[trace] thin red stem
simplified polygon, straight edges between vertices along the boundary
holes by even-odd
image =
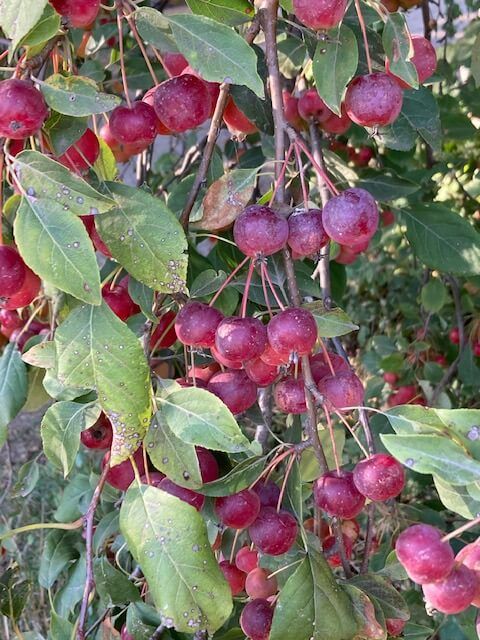
[[[326,416],[327,424],[331,440],[333,453],[337,472],[340,472],[340,465],[337,448],[334,433],[333,427],[329,411],[326,405],[324,403],[323,408]]]
[[[281,184],[283,183],[286,171],[287,166],[291,156],[293,148],[293,143],[289,147],[284,159],[281,170],[278,177],[275,182],[273,192],[268,206],[272,206],[277,194],[277,192]]]
[[[305,180],[305,176],[303,163],[301,157],[297,143],[294,143],[295,152],[297,161],[300,178],[305,209],[308,210],[308,191]]]
[[[245,283],[241,311],[241,317],[244,318],[246,317],[246,311],[249,291],[251,284],[254,268],[254,261],[255,260],[251,259]]]
[[[233,278],[238,272],[246,263],[250,259],[248,256],[241,262],[237,266],[230,274],[227,278],[222,284],[219,289],[211,300],[208,306],[213,306],[213,305],[227,285],[230,283]]]
[[[285,309],[285,305],[282,303],[277,294],[274,286],[271,280],[269,275],[267,266],[263,263],[261,265],[261,269],[263,269],[264,275],[267,281],[273,295],[279,307],[282,311]]]
[[[370,75],[372,72],[372,65],[370,56],[368,39],[366,29],[366,25],[363,16],[359,0],[355,0],[355,7],[362,33],[364,44],[368,70]]]
[[[125,97],[127,103],[130,108],[131,106],[131,102],[129,94],[128,86],[127,77],[125,66],[124,49],[123,36],[122,23],[122,19],[121,12],[122,4],[121,0],[117,0],[117,22],[119,43],[120,63],[122,80]]]

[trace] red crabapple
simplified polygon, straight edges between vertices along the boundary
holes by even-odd
[[[244,371],[232,370],[215,374],[209,382],[207,387],[209,391],[221,399],[233,414],[237,414],[242,413],[251,407],[256,402],[257,396],[257,387],[248,377]]]
[[[106,283],[102,289],[102,297],[105,302],[115,314],[118,317],[125,322],[130,317],[140,311],[139,307],[130,297],[127,286],[122,286],[122,284],[111,286],[110,283]]]
[[[352,407],[358,407],[363,405],[364,397],[364,388],[359,378],[351,371],[346,372],[342,371],[336,375],[322,379],[318,385],[318,389],[324,397],[324,401],[329,411],[344,411]]]
[[[330,199],[324,207],[322,217],[324,228],[329,237],[339,244],[353,247],[360,243],[370,240],[377,230],[379,219],[378,207],[373,197],[366,190],[359,188],[351,188]]]
[[[251,205],[245,209],[237,218],[234,224],[233,231],[234,239],[239,249],[247,256],[254,257],[271,255],[282,249],[286,244],[288,237],[288,224],[286,220],[267,206],[259,205]]]
[[[266,599],[276,594],[278,590],[278,585],[276,577],[269,578],[269,572],[263,568],[257,567],[248,573],[245,582],[245,590],[250,598],[264,598]]]
[[[200,472],[203,483],[213,482],[219,478],[219,469],[217,461],[214,455],[208,450],[202,447],[196,447],[196,453],[199,465]]]
[[[122,491],[126,491],[132,482],[134,481],[135,475],[132,465],[129,458],[121,463],[110,468],[106,477],[106,482],[112,486]],[[145,471],[143,455],[143,449],[141,446],[133,455],[134,460],[140,475],[144,475]],[[102,470],[110,457],[110,452],[107,452],[102,459]]]
[[[437,65],[437,57],[435,49],[429,40],[420,35],[413,35],[411,39],[414,53],[410,60],[416,68],[419,83],[422,84],[435,72]],[[387,58],[385,67],[387,72],[399,85],[403,90],[412,88],[400,78],[390,71],[390,63]]]
[[[362,76],[358,76],[348,86],[345,98],[345,105],[346,111],[351,120],[357,124],[367,127],[374,127],[385,126],[395,121],[400,113],[403,101],[403,94],[402,90],[391,76],[385,73],[377,72]]]
[[[267,600],[261,599],[257,599],[249,602],[244,607],[240,616],[240,625],[243,632],[250,640],[268,640],[272,623],[273,615],[273,608]]]
[[[245,573],[238,569],[238,567],[234,564],[230,563],[226,560],[219,562],[219,566],[225,578],[229,584],[233,597],[243,592],[245,587],[246,577]]]
[[[220,367],[217,362],[206,365],[200,365],[196,364],[188,367],[188,377],[195,377],[196,380],[201,380],[206,383],[208,383],[212,376],[216,373],[220,371]]]
[[[109,449],[112,443],[113,437],[113,432],[111,423],[105,414],[102,414],[93,426],[81,432],[81,441],[84,446],[90,449]]]
[[[175,329],[177,337],[183,344],[198,347],[210,347],[214,344],[216,330],[223,318],[223,314],[218,310],[203,303],[194,301],[190,301],[178,312],[175,322]]]
[[[328,352],[328,360],[323,352],[319,352],[310,357],[310,363],[312,376],[316,384],[325,378],[332,376],[332,367],[335,375],[341,372],[350,372],[350,367],[347,361],[342,357],[336,353]]]
[[[259,497],[262,506],[270,506],[276,508],[280,497],[281,492],[280,488],[276,483],[271,480],[260,480],[254,485],[253,489]]]
[[[0,306],[5,309],[10,310],[21,308],[29,305],[38,295],[41,285],[41,280],[29,267],[25,265],[26,272],[25,279],[20,289],[15,293],[4,299]]]
[[[396,542],[395,548],[398,559],[411,579],[418,584],[423,584],[442,580],[448,576],[454,566],[454,553],[448,542],[442,542],[442,532],[428,524],[417,524],[409,527],[400,534]]]
[[[195,380],[195,384],[193,378],[189,377],[190,378],[176,378],[175,381],[178,384],[183,388],[188,388],[195,387],[201,389],[207,389],[207,384],[201,380]]]
[[[169,348],[176,342],[177,338],[174,325],[176,314],[172,311],[167,311],[158,317],[158,323],[151,335],[150,340],[150,349],[164,349]]]
[[[398,375],[392,372],[386,372],[383,374],[383,378],[386,383],[393,387],[397,384],[399,378]]]
[[[58,158],[59,162],[74,172],[83,173],[87,172],[94,164],[98,157],[100,152],[100,148],[97,136],[91,129],[87,128],[84,134]]]
[[[283,412],[289,414],[304,414],[307,410],[305,391],[305,383],[302,377],[296,379],[292,377],[287,377],[276,384],[274,392],[275,405]]]
[[[140,478],[142,484],[149,484],[154,487],[158,488],[162,480],[166,477],[163,473],[156,471],[150,471],[147,478],[146,474],[142,475]]]
[[[12,78],[0,82],[0,137],[10,138],[21,140],[37,133],[41,128],[48,115],[48,109],[42,94],[36,89],[30,81]]]
[[[216,362],[221,365],[230,369],[239,370],[243,369],[243,361],[237,360],[232,360],[226,357],[213,345],[210,349],[212,355]]]
[[[80,217],[94,246],[95,250],[100,252],[105,256],[111,258],[112,256],[110,251],[99,235],[95,225],[95,215],[88,214]]]
[[[237,568],[246,573],[248,573],[254,569],[258,566],[258,552],[246,546],[239,549],[236,555],[235,561]]]
[[[417,387],[413,385],[407,385],[405,386],[400,386],[388,399],[387,403],[389,407],[392,407],[405,404],[416,404],[415,400],[419,395],[419,391]]]
[[[287,122],[297,130],[305,129],[305,123],[299,113],[298,106],[298,98],[295,97],[287,91],[283,89],[282,95],[284,108],[285,118]]]
[[[393,225],[395,222],[395,214],[390,209],[386,209],[381,212],[381,218],[382,226],[387,227]]]
[[[253,490],[245,489],[237,493],[223,497],[216,498],[215,503],[215,511],[221,523],[225,526],[241,530],[249,527],[256,519],[260,510],[261,503],[257,494]]]
[[[315,504],[330,515],[346,519],[350,519],[354,518],[362,511],[365,504],[365,497],[359,492],[354,483],[352,473],[347,471],[340,470],[339,472],[335,471],[329,471],[325,473],[316,480],[313,489]]]
[[[353,473],[354,484],[360,493],[373,501],[384,501],[399,495],[403,489],[405,484],[405,474],[402,465],[393,457],[387,454],[379,453],[359,462],[355,467]]]
[[[194,507],[198,511],[202,510],[205,500],[204,496],[190,489],[177,485],[166,477],[159,483],[158,488],[178,498]]]
[[[316,89],[312,88],[305,91],[300,97],[298,101],[298,111],[300,116],[307,122],[312,120],[319,123],[326,121],[332,113],[332,112],[321,98]]]
[[[281,354],[290,353],[295,353],[301,356],[309,354],[312,350],[317,340],[317,327],[315,319],[311,312],[306,309],[293,307],[285,309],[273,317],[267,326],[267,333],[269,343],[274,350]]]
[[[254,544],[262,553],[274,556],[283,554],[290,550],[295,542],[297,535],[297,524],[295,519],[292,514],[284,510],[277,511],[274,507],[265,506],[261,508],[260,512],[256,520],[249,528],[249,534],[251,539]]]
[[[194,69],[188,65],[183,71],[181,75],[192,75],[198,78],[204,82],[207,88],[209,95],[211,103],[211,109],[209,115],[211,117],[215,110],[219,95],[220,91],[220,84],[216,82],[210,82],[203,79],[199,72]]]
[[[259,387],[267,387],[274,383],[278,377],[278,366],[269,364],[265,362],[259,357],[245,363],[244,369],[248,377]]]
[[[330,29],[338,25],[342,20],[344,16],[348,2],[347,0],[293,0],[293,7],[294,13],[298,20],[308,27],[315,30],[321,30]]]
[[[170,77],[179,76],[182,72],[188,65],[188,61],[186,59],[181,53],[175,52],[168,52],[163,53],[162,58],[163,65],[166,71]]]
[[[269,342],[267,342],[267,345],[264,351],[260,357],[262,361],[269,365],[275,366],[288,365],[290,358],[290,353],[279,353],[273,349]],[[268,337],[268,329],[267,331],[267,339]]]
[[[155,111],[156,125],[156,131],[158,135],[171,135],[172,132],[162,123]],[[142,101],[154,108],[154,95],[158,85],[156,85],[147,91],[143,97]]]
[[[322,211],[317,209],[299,210],[293,212],[288,219],[289,233],[288,240],[288,244],[293,251],[299,256],[303,257],[317,254],[328,242],[328,236],[324,229],[322,221]]]
[[[443,613],[451,615],[459,613],[468,608],[475,598],[479,585],[479,579],[476,573],[463,564],[454,567],[450,574],[442,580],[433,583],[423,584],[422,587],[427,605]]]
[[[358,258],[359,254],[350,247],[343,245],[339,245],[339,251],[334,259],[338,264],[347,265],[353,264]]]
[[[24,283],[26,275],[26,266],[23,259],[15,248],[7,245],[0,245],[0,297],[4,298],[14,294],[20,290]]]
[[[352,121],[346,113],[344,105],[342,105],[341,112],[341,117],[332,112],[330,114],[321,124],[322,129],[326,132],[331,134],[338,135],[342,135],[346,133],[352,125]]]
[[[342,561],[340,553],[337,547],[336,539],[334,535],[329,535],[323,540],[322,545],[323,552],[330,566],[334,568],[342,566]],[[353,552],[353,541],[345,535],[342,535],[345,552],[347,559],[351,559]]]
[[[247,118],[245,114],[238,108],[232,98],[229,98],[223,116],[224,121],[231,134],[239,138],[256,133],[258,130],[257,126]]]
[[[250,360],[259,357],[266,347],[267,339],[267,331],[265,326],[260,320],[250,317],[243,318],[237,317],[227,317],[221,321],[216,330],[215,343],[216,350],[223,356],[228,359],[241,362]]]
[[[156,115],[154,109],[150,105],[143,101],[135,101],[131,107],[122,105],[115,108],[110,115],[109,124],[110,132],[117,141],[124,144],[149,145],[155,138],[157,132],[156,125]]]
[[[89,27],[96,18],[100,9],[101,0],[49,0],[50,3],[58,13],[67,19],[70,26],[76,28],[84,28]]]
[[[460,340],[460,332],[458,328],[459,327],[454,327],[450,330],[449,335],[449,339],[452,344],[457,345],[459,344]]]
[[[158,118],[169,130],[175,133],[181,133],[197,127],[207,120],[211,111],[211,99],[207,85],[204,81],[191,74],[184,74],[165,81],[157,86],[154,95],[154,108]]]
[[[462,563],[477,574],[477,577],[480,581],[480,545],[477,540],[476,542],[468,544],[459,551],[455,559],[457,563]],[[477,591],[475,598],[472,603],[475,607],[480,607],[480,587]]]

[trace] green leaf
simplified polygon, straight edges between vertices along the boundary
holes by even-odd
[[[204,16],[177,14],[169,17],[174,38],[179,50],[187,59],[190,65],[207,81],[241,85],[245,85],[261,98],[265,95],[263,82],[257,72],[257,58],[253,50],[238,33],[231,28]]]
[[[10,569],[3,574],[0,579],[0,613],[13,620],[18,620],[26,604],[31,588],[30,582],[26,580],[20,581],[17,580],[16,572]]]
[[[239,463],[226,475],[216,480],[202,486],[198,491],[204,495],[215,497],[219,497],[233,494],[243,490],[255,482],[259,477],[265,466],[266,457],[254,456]]]
[[[327,38],[318,43],[313,60],[313,65],[312,69],[318,93],[330,109],[339,116],[341,115],[341,104],[347,85],[356,72],[358,64],[358,47],[355,35],[347,25],[342,24],[327,32]]]
[[[386,55],[388,59],[391,73],[400,78],[412,87],[418,89],[418,75],[415,66],[410,60],[414,52],[410,34],[404,13],[396,12],[387,14],[386,21],[382,36],[382,41]]]
[[[233,415],[221,400],[208,391],[197,388],[184,388],[160,399],[161,407],[161,412],[174,434],[184,442],[214,450],[234,453],[249,450],[250,443],[241,431]]]
[[[133,277],[129,277],[128,286],[128,291],[130,296],[135,303],[139,305],[142,313],[155,324],[159,321],[152,311],[154,302],[154,291],[150,288],[134,279]]]
[[[480,274],[480,235],[469,222],[442,204],[417,204],[414,208],[401,210],[407,224],[407,237],[418,258],[429,267],[444,272],[462,275],[473,275]]]
[[[111,149],[103,139],[99,138],[98,140],[100,148],[100,152],[93,166],[93,169],[100,181],[111,181],[117,179],[118,171],[115,157]]]
[[[129,580],[127,575],[116,569],[105,556],[95,559],[94,568],[95,585],[98,593],[105,607],[109,607],[140,600],[140,593],[133,583]]]
[[[51,5],[47,4],[40,19],[24,38],[22,40],[21,44],[24,46],[34,47],[45,43],[56,35],[60,27],[60,16],[55,11]]]
[[[61,290],[71,294],[78,299],[91,304],[101,304],[100,276],[93,246],[83,223],[78,217],[67,211],[57,202],[45,199],[24,196],[16,215],[14,225],[15,238],[21,255],[29,267],[43,279]]]
[[[474,79],[477,89],[480,85],[480,32],[476,38],[473,45],[472,49],[471,58],[471,74]]]
[[[95,389],[98,395],[98,401],[112,423],[114,434],[112,449],[112,465],[119,464],[135,451],[140,445],[149,423],[151,414],[150,397],[150,373],[141,344],[128,327],[118,319],[106,304],[97,307],[83,305],[73,310],[67,318],[58,328],[55,335],[55,343],[58,366],[58,376],[61,382],[68,386]]]
[[[469,520],[476,518],[480,510],[480,500],[474,498],[469,492],[468,487],[464,486],[454,486],[445,481],[440,477],[434,474],[433,480],[440,499],[446,508],[456,513]]]
[[[337,308],[329,310],[325,309],[321,301],[302,305],[314,315],[318,329],[318,335],[322,338],[330,338],[345,335],[351,332],[359,329],[358,325],[354,324],[345,312],[341,308]]]
[[[348,596],[340,585],[336,581],[326,561],[320,553],[312,549],[287,582],[280,593],[275,609],[270,636],[270,640],[332,640],[344,640],[355,636],[357,628],[352,605]]]
[[[78,76],[72,76],[66,77],[60,74],[52,74],[45,82],[39,81],[40,88],[48,105],[55,111],[62,114],[76,117],[93,115],[111,111],[121,103],[121,98],[112,94],[107,94],[99,91],[95,82],[89,78]]]
[[[46,537],[41,556],[38,580],[40,585],[47,589],[51,588],[60,574],[74,559],[78,557],[78,553],[74,545],[76,538],[76,534],[70,531],[52,530]]]
[[[432,278],[422,287],[421,296],[422,305],[426,311],[433,312],[435,313],[441,310],[446,302],[448,297],[447,290],[445,286],[439,278]]]
[[[153,607],[140,601],[141,602],[134,602],[129,605],[127,611],[127,617],[126,621],[128,633],[132,636],[133,640],[145,640],[145,638],[151,638],[155,631],[161,623],[160,622],[160,618]]]
[[[237,25],[251,19],[254,14],[254,7],[246,0],[187,0],[187,4],[194,14],[205,16],[219,22],[231,25]]]
[[[311,482],[319,477],[321,473],[318,461],[312,449],[305,449],[302,453],[300,463],[300,470],[302,482]],[[330,432],[326,429],[318,429],[319,438],[323,448],[329,469],[335,468],[335,460],[332,440],[330,436]],[[334,427],[334,438],[337,452],[341,458],[345,443],[345,429],[338,425]]]
[[[25,403],[27,396],[28,388],[27,369],[25,364],[22,360],[20,353],[15,343],[9,343],[5,347],[0,359],[0,448],[4,443],[7,436],[7,426],[14,419]]]
[[[231,591],[220,570],[208,540],[206,526],[202,517],[193,507],[173,496],[151,486],[129,488],[120,511],[120,526],[130,551],[141,568],[149,586],[149,592],[162,618],[162,622],[169,627],[173,626],[178,631],[190,634],[204,629],[213,634],[229,618],[232,608]]]
[[[416,192],[420,189],[420,185],[414,183],[406,179],[398,177],[397,175],[390,175],[384,171],[380,174],[375,170],[362,171],[362,179],[357,182],[357,186],[367,190],[375,199],[382,202],[386,202],[401,198],[405,198]]]
[[[48,0],[38,0],[33,3],[29,0],[0,0],[0,26],[6,37],[12,40],[10,47],[11,52],[14,51],[24,36],[28,34],[41,18]]]
[[[60,156],[84,134],[87,128],[87,118],[77,118],[70,116],[65,116],[54,111],[45,123],[44,128],[49,138],[50,144],[55,155]]]
[[[191,489],[197,489],[203,485],[198,461],[194,446],[184,442],[175,435],[168,425],[160,411],[155,414],[145,438],[144,445],[148,452],[149,457],[156,468],[162,472],[175,483]]]
[[[61,205],[64,210],[68,210],[77,215],[93,214],[106,211],[114,206],[115,202],[109,197],[100,194],[79,176],[70,172],[67,168],[37,151],[24,151],[15,157],[15,172],[19,182],[26,193],[36,197],[47,198]]]
[[[217,292],[219,288],[227,278],[227,274],[223,271],[216,271],[212,269],[208,269],[201,272],[195,279],[189,289],[191,298],[200,298],[211,294]]]
[[[64,477],[68,475],[72,468],[80,445],[80,432],[92,426],[99,418],[101,411],[100,406],[96,403],[81,404],[73,402],[57,402],[49,408],[42,419],[41,428],[41,434],[44,453],[54,466],[63,471]]]
[[[133,14],[137,29],[142,39],[146,41],[163,52],[167,51],[177,51],[177,47],[171,33],[168,19],[159,11],[155,9],[147,7],[140,7]]]
[[[96,227],[102,239],[107,245],[115,259],[137,280],[150,287],[164,293],[180,292],[185,290],[187,263],[186,249],[187,243],[184,231],[176,218],[166,207],[161,200],[140,189],[108,182],[108,188],[117,206],[110,211],[96,218]]]
[[[399,619],[407,621],[410,617],[408,607],[404,599],[388,580],[378,575],[370,574],[364,574],[355,576],[349,580],[349,583],[354,585],[376,601],[380,607],[385,617]]]
[[[39,469],[39,465],[35,459],[27,462],[21,466],[17,474],[16,481],[12,491],[12,497],[23,498],[28,496],[34,489],[40,477]]]

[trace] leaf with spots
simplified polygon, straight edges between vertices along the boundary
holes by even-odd
[[[121,98],[112,94],[107,94],[99,91],[95,82],[89,78],[80,76],[72,76],[66,77],[60,74],[52,74],[45,82],[39,81],[40,88],[48,105],[57,112],[66,115],[77,117],[87,116],[111,111],[121,103]]]
[[[15,157],[15,171],[16,179],[27,195],[53,200],[63,208],[77,215],[93,214],[106,211],[114,206],[115,202],[109,197],[101,194],[94,189],[82,178],[70,172],[67,168],[44,155],[36,151],[24,151]]]
[[[229,495],[236,493],[250,486],[258,479],[266,464],[267,460],[266,456],[254,456],[244,460],[239,463],[226,475],[214,481],[207,483],[200,489],[200,493],[207,496],[218,497]]]
[[[178,438],[169,427],[161,412],[159,410],[152,421],[145,439],[144,444],[148,452],[149,457],[156,468],[177,484],[192,489],[197,489],[203,485],[198,461],[194,445],[186,443]]]
[[[147,429],[151,417],[149,368],[139,341],[132,331],[104,304],[98,307],[83,305],[74,309],[56,331],[55,344],[58,367],[58,378],[64,385],[79,388],[89,388],[97,391],[99,404],[112,422],[114,434],[112,449],[112,465],[119,464],[138,448]]]
[[[140,487],[133,486],[128,490],[120,511],[120,528],[129,549],[142,571],[149,585],[149,592],[166,627],[174,627],[177,631],[191,634],[204,629],[212,634],[223,625],[230,615],[232,608],[231,592],[219,568],[208,539],[205,521],[194,507],[154,487],[144,485]]]
[[[164,294],[185,291],[187,264],[187,242],[184,231],[174,214],[165,206],[161,200],[140,189],[109,182],[107,186],[116,203],[116,207],[96,219],[96,227],[102,239],[107,245],[115,259],[138,281]]]
[[[22,200],[16,215],[14,225],[14,235],[20,253],[27,264],[37,275],[64,292],[69,293],[78,299],[91,304],[101,304],[100,277],[94,249],[84,225],[78,217],[67,211],[57,202],[25,196]]]
[[[249,450],[251,445],[240,429],[237,422],[231,412],[221,400],[208,391],[192,387],[175,391],[164,398],[160,399],[162,415],[170,428],[179,439],[192,445],[203,446],[208,449],[233,453]]]

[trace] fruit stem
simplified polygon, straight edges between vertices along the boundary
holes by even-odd
[[[323,404],[323,409],[325,414],[332,447],[333,454],[337,473],[340,474],[340,469],[341,465],[340,465],[336,442],[335,440],[333,427],[329,411],[326,405],[327,404]]]
[[[275,181],[273,190],[271,198],[269,202],[269,206],[271,206],[275,200],[279,186],[283,182],[285,175],[287,166],[291,156],[293,148],[291,144],[288,150],[282,163],[281,169]]]
[[[116,0],[117,16],[116,15],[117,22],[119,43],[120,63],[122,80],[125,97],[127,104],[131,109],[131,102],[129,94],[126,70],[125,68],[124,45],[123,41],[122,18],[122,0]]]
[[[282,485],[277,504],[277,512],[280,511],[287,484],[289,476],[296,458],[293,454],[288,462],[287,466],[282,483]]]
[[[267,265],[262,262],[261,265],[261,269],[275,299],[277,303],[277,304],[282,312],[285,308],[285,306],[281,301],[276,291],[272,281],[268,272],[268,270]]]
[[[238,272],[246,263],[250,258],[247,256],[242,262],[238,264],[236,268],[234,269],[223,283],[210,301],[208,306],[213,306],[215,302],[223,291],[233,278]]]
[[[474,519],[470,521],[458,528],[443,537],[441,541],[445,542],[457,537],[466,531],[480,524],[480,515]]]
[[[368,38],[367,36],[366,25],[363,16],[360,4],[360,0],[354,0],[355,4],[355,7],[361,29],[363,38],[367,63],[368,71],[370,75],[372,72],[372,66],[369,48]]]
[[[305,171],[301,157],[301,152],[300,154],[298,144],[294,143],[295,152],[296,156],[299,173],[301,183],[302,191],[304,206],[305,210],[309,210],[308,204],[309,200],[308,191],[305,180]]]
[[[248,298],[249,291],[252,279],[254,268],[254,264],[255,264],[253,259],[251,259],[250,262],[244,287],[241,311],[241,317],[244,318],[246,317],[246,313]]]
[[[270,318],[272,318],[273,314],[271,306],[267,288],[266,284],[265,271],[265,266],[263,262],[261,262],[260,265],[260,270],[261,278],[263,293],[267,307]]]
[[[144,45],[139,35],[135,24],[130,15],[126,14],[123,10],[123,14],[129,26],[140,49],[145,62],[154,83],[154,85],[158,85],[159,82],[149,58]]]

